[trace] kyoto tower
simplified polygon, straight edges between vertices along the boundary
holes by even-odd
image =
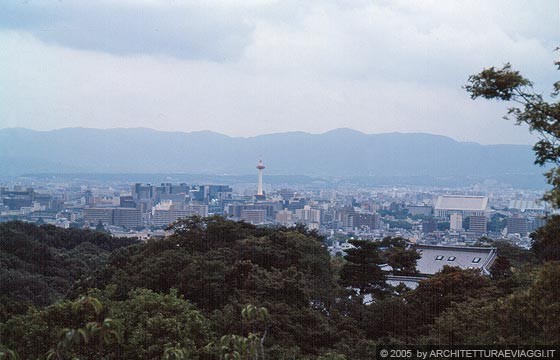
[[[263,198],[261,197],[265,196],[263,194],[263,184],[262,179],[263,173],[263,169],[265,169],[265,167],[263,163],[262,162],[262,158],[257,165],[256,167],[258,170],[258,182],[257,197]]]

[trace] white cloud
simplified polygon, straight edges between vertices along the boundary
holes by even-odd
[[[75,5],[54,11],[47,1],[40,3],[57,20],[49,24],[48,19],[34,11],[35,20],[0,20],[0,77],[0,83],[9,85],[0,89],[0,127],[20,126],[47,129],[69,126],[122,127],[144,126],[166,130],[192,131],[208,129],[232,135],[247,136],[271,132],[296,130],[319,132],[345,126],[368,132],[428,132],[487,143],[528,143],[532,141],[526,130],[500,119],[504,111],[504,105],[480,101],[472,102],[461,88],[468,76],[486,66],[511,62],[537,81],[545,79],[547,87],[555,73],[552,66],[553,30],[547,15],[541,8],[518,15],[521,2],[453,1],[336,1],[283,2],[256,0],[249,3],[236,1],[189,2],[145,0],[98,3],[78,16]],[[194,14],[199,17],[186,25],[180,21]],[[55,28],[51,34],[40,33],[45,26]],[[101,16],[119,9],[105,21]],[[78,20],[86,21],[72,34]],[[122,29],[126,33],[107,38]],[[108,29],[96,32],[105,23]],[[61,24],[71,24],[67,31]]]

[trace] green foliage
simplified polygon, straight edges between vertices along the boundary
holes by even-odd
[[[539,265],[530,252],[496,241],[500,254],[492,271],[494,279],[481,276],[477,271],[446,267],[439,273],[424,281],[413,291],[388,287],[379,265],[387,262],[400,274],[412,274],[418,254],[406,249],[406,241],[401,238],[387,238],[378,243],[352,240],[354,247],[345,258],[331,259],[318,236],[303,229],[262,228],[217,217],[205,218],[194,217],[173,224],[177,233],[164,239],[122,247],[115,245],[111,255],[90,242],[56,239],[54,234],[46,246],[42,241],[30,240],[18,224],[0,228],[8,240],[2,249],[6,259],[13,255],[38,269],[45,265],[18,250],[17,244],[58,264],[60,259],[80,258],[81,264],[91,270],[89,275],[76,278],[80,273],[64,272],[55,273],[67,282],[77,281],[71,292],[75,301],[61,301],[43,308],[21,307],[17,300],[0,306],[5,320],[0,324],[1,354],[23,358],[138,359],[370,359],[375,357],[375,344],[432,343],[558,343],[553,334],[557,331],[558,263]],[[364,294],[373,295],[373,302],[363,304]],[[549,238],[552,227],[545,227],[540,234]],[[60,285],[46,282],[47,293]],[[474,319],[474,330],[470,329],[469,318]],[[498,324],[494,332],[490,331],[493,322]],[[35,225],[36,232],[46,231]]]
[[[185,360],[189,359],[189,352],[186,350],[181,348],[168,346],[164,348],[164,353],[162,359],[163,360]]]
[[[15,351],[13,350],[0,348],[0,360],[18,360],[20,359],[19,354]]]
[[[25,358],[40,358],[57,359],[78,358],[93,359],[98,358],[114,345],[118,344],[122,338],[122,325],[120,321],[106,317],[107,312],[99,300],[89,296],[85,296],[74,302],[65,302],[52,305],[40,311],[34,310],[25,315],[14,316],[0,328],[0,337],[11,348],[15,349]]]
[[[383,339],[394,338],[406,335],[410,328],[414,327],[413,318],[410,313],[413,310],[408,306],[403,298],[395,297],[392,297],[383,299],[372,304],[365,308],[360,325],[366,333],[367,338],[372,339]]]
[[[531,82],[524,78],[518,71],[512,70],[511,64],[508,63],[500,69],[493,67],[485,69],[480,73],[469,77],[469,84],[464,87],[471,95],[472,100],[481,97],[488,99],[496,99],[509,101],[521,97],[528,88],[532,86]]]
[[[133,240],[114,238],[107,235],[91,231],[71,229],[62,229],[49,225],[37,226],[33,224],[18,222],[0,223],[0,321],[7,318],[6,314],[2,314],[1,308],[8,308],[10,313],[23,313],[30,305],[45,306],[65,297],[75,281],[101,267],[107,260],[109,252],[120,247],[132,244]]]
[[[548,218],[545,226],[538,229],[533,233],[531,234],[532,242],[532,251],[540,261],[556,261],[560,260],[560,216],[555,215]]]
[[[552,102],[545,101],[541,94],[533,92],[531,82],[525,78],[508,63],[499,69],[492,67],[484,70],[479,74],[471,75],[465,88],[470,93],[472,100],[477,98],[494,99],[504,101],[511,101],[520,105],[508,108],[508,116],[514,118],[517,124],[526,124],[532,132],[537,132],[541,136],[533,148],[536,155],[535,163],[541,165],[549,164],[553,167],[545,173],[548,183],[554,187],[545,195],[545,199],[555,206],[560,206],[560,146],[558,142],[560,135],[559,129],[560,117],[560,101],[553,102],[560,94],[560,82],[554,82],[551,96]],[[560,69],[560,61],[555,63]]]
[[[351,240],[348,242],[356,248],[346,250],[347,255],[344,257],[347,262],[343,267],[340,274],[340,282],[342,286],[358,289],[360,295],[369,294],[374,294],[379,296],[386,287],[385,277],[379,265],[384,262],[377,244],[369,241],[355,240]]]
[[[388,236],[384,238],[379,242],[379,246],[382,248],[391,248],[398,247],[403,249],[406,247],[407,243],[405,239],[401,237],[392,237]]]
[[[413,331],[417,334],[426,333],[433,322],[440,314],[454,303],[460,303],[473,299],[492,298],[497,296],[498,290],[491,280],[481,275],[479,271],[475,270],[464,270],[454,267],[445,266],[442,270],[432,277],[426,280],[422,281],[416,289],[405,296],[408,305],[411,310],[410,315],[412,323],[418,324],[416,326],[407,328],[408,331]]]
[[[444,222],[437,222],[437,230],[440,231],[445,231],[450,229],[450,222],[446,221],[442,221]]]
[[[347,357],[341,354],[334,352],[328,352],[318,357],[317,360],[347,360]]]
[[[138,358],[159,359],[165,356],[169,358],[182,354],[188,359],[197,359],[211,338],[208,321],[193,305],[178,296],[176,292],[168,294],[159,294],[143,289],[138,289],[130,294],[130,299],[116,302],[104,300],[103,305],[99,299],[88,296],[73,302],[65,302],[50,306],[40,311],[33,311],[26,315],[12,317],[0,330],[0,336],[10,348],[17,349],[24,358],[37,358],[47,354],[50,359],[64,359],[76,357],[81,359],[118,358],[134,359]]]
[[[190,303],[178,295],[177,291],[172,291],[168,294],[160,294],[144,289],[136,289],[130,293],[128,300],[111,303],[111,316],[115,319],[121,321],[124,327],[123,342],[120,348],[122,358],[133,359],[160,359],[165,356],[170,359],[184,357],[188,359],[197,359],[203,351],[202,350],[211,339],[208,320]]]
[[[389,216],[393,216],[395,219],[406,220],[409,214],[409,210],[405,208],[402,209],[398,211],[384,210],[379,210],[378,212],[382,217]]]
[[[248,327],[252,329],[247,336],[229,334],[221,337],[217,344],[210,344],[209,347],[214,349],[214,352],[218,354],[221,360],[241,360],[243,359],[252,360],[266,359],[266,355],[264,345],[268,331],[268,323],[270,318],[268,310],[264,307],[259,307],[249,304],[241,310],[242,320]]]
[[[557,300],[560,295],[560,263],[552,262],[543,266],[534,276],[533,282],[528,289],[517,291],[506,297],[495,300],[491,299],[481,299],[455,304],[444,312],[436,321],[430,335],[425,341],[438,344],[501,345],[515,344],[536,345],[560,345],[560,305]]]
[[[392,228],[397,229],[402,229],[411,230],[412,228],[412,224],[409,222],[405,220],[399,220],[401,219],[395,220],[383,219],[383,222],[389,225],[391,229]]]
[[[501,232],[507,225],[507,216],[505,215],[499,214],[496,214],[492,215],[488,224],[487,228],[489,232]]]
[[[134,289],[143,287],[158,292],[168,292],[172,288],[202,310],[211,320],[214,329],[218,335],[243,334],[243,320],[240,316],[243,305],[248,303],[268,308],[272,314],[270,320],[270,349],[281,345],[283,349],[290,348],[297,353],[316,352],[315,344],[324,342],[327,347],[338,340],[329,320],[324,314],[335,300],[338,293],[331,266],[331,259],[320,238],[304,229],[271,228],[260,228],[241,222],[233,222],[219,217],[201,218],[196,217],[182,220],[172,225],[176,232],[168,238],[116,250],[110,257],[106,268],[87,284],[92,287],[111,288],[110,299],[125,301]],[[317,329],[310,329],[309,324],[317,324]]]
[[[494,262],[490,271],[493,279],[500,280],[507,279],[513,274],[511,262],[505,257],[503,256],[498,256]]]
[[[220,359],[227,360],[250,360],[254,359],[256,360],[265,358],[264,349],[261,350],[261,342],[259,338],[256,334],[250,333],[247,337],[236,335],[226,335],[222,336],[219,342]]]
[[[408,250],[400,247],[394,247],[386,252],[385,256],[386,256],[388,265],[393,268],[393,274],[397,275],[401,275],[408,276],[417,274],[416,264],[418,259],[422,257],[417,251],[412,249]]]

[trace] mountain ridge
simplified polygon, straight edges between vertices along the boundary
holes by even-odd
[[[0,129],[0,171],[6,175],[26,174],[48,170],[55,172],[128,173],[182,173],[189,172],[207,174],[251,174],[257,161],[262,156],[269,173],[281,175],[292,174],[318,176],[466,176],[470,175],[487,176],[510,174],[542,174],[542,169],[534,165],[534,156],[530,146],[501,144],[491,145],[458,141],[446,136],[423,133],[400,133],[368,134],[348,128],[335,129],[321,134],[298,132],[277,133],[247,137],[234,137],[210,131],[184,132],[163,131],[146,128],[124,128],[102,129],[73,127],[46,131],[40,131],[21,128]]]

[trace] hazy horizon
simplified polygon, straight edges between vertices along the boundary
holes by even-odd
[[[0,131],[15,129],[27,130],[39,132],[50,132],[71,129],[100,130],[117,130],[121,129],[128,130],[132,130],[136,129],[153,131],[167,133],[178,133],[182,134],[199,133],[212,133],[225,136],[231,138],[249,139],[263,136],[287,134],[298,133],[312,135],[321,135],[333,132],[346,130],[366,135],[406,134],[412,135],[417,134],[423,134],[427,135],[445,137],[461,143],[476,143],[482,145],[532,145],[532,142],[524,143],[512,143],[504,142],[486,143],[474,140],[460,140],[451,136],[441,134],[425,132],[420,132],[392,131],[386,132],[370,133],[347,127],[343,127],[335,128],[319,132],[312,132],[297,130],[292,130],[258,134],[250,136],[243,136],[231,135],[223,132],[206,129],[200,130],[194,130],[190,131],[186,130],[160,130],[155,128],[142,126],[134,127],[119,127],[121,126],[103,128],[86,126],[73,126],[49,129],[34,129],[26,127],[16,126],[14,127],[10,127],[0,128]]]

